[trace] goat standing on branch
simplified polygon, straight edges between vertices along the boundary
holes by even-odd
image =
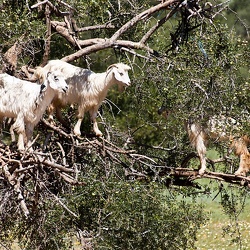
[[[230,146],[234,151],[236,155],[240,158],[239,168],[235,173],[235,175],[241,175],[245,176],[250,170],[250,154],[247,147],[250,143],[250,138],[245,135],[241,135],[230,133],[233,132],[239,131],[239,130],[237,121],[230,117],[221,116],[219,117],[213,117],[209,119],[206,126],[202,126],[202,125],[198,123],[194,123],[189,121],[185,123],[185,127],[187,131],[191,145],[195,148],[198,155],[200,161],[200,165],[199,174],[202,175],[206,172],[206,157],[207,145],[209,140],[220,141],[226,141],[231,142]],[[157,112],[167,118],[170,112],[163,106]]]
[[[74,128],[74,134],[81,136],[80,128],[85,112],[89,112],[91,119],[93,122],[93,130],[96,136],[102,136],[102,133],[99,129],[96,119],[99,107],[105,98],[110,87],[117,84],[120,92],[124,91],[125,87],[130,86],[130,80],[128,72],[131,68],[127,65],[120,63],[110,65],[104,73],[95,73],[90,70],[81,68],[59,60],[51,60],[44,68],[45,71],[60,70],[69,86],[69,90],[66,94],[60,93],[54,98],[52,103],[48,109],[49,119],[53,120],[52,114],[56,109],[56,114],[59,121],[63,124],[66,124],[62,117],[61,108],[65,107],[68,104],[78,104],[78,114],[77,116],[78,120]]]
[[[12,136],[12,141],[15,141],[15,138],[13,130],[16,130],[19,136],[18,141],[18,150],[25,150],[24,144],[25,145],[24,141],[26,136],[28,149],[31,144],[31,139],[33,132],[34,128],[40,120],[47,107],[51,102],[54,97],[56,92],[67,92],[68,87],[61,73],[59,72],[46,73],[46,77],[41,69],[39,77],[42,78],[42,85],[22,80],[7,74],[0,74],[0,121],[2,122],[4,117],[16,118],[15,123],[11,126]]]

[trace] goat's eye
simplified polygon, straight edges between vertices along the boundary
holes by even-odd
[[[54,80],[56,81],[60,81],[59,80],[57,76],[54,76]]]
[[[119,73],[122,77],[124,74],[123,72],[119,72]]]

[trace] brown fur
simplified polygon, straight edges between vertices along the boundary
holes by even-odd
[[[250,145],[250,139],[247,135],[239,136],[240,135],[235,136],[230,134],[230,131],[237,131],[237,121],[229,117],[221,116],[220,119],[209,119],[207,126],[205,129],[198,123],[191,123],[187,122],[185,125],[189,138],[191,145],[195,148],[200,160],[200,165],[199,174],[202,175],[206,172],[206,154],[207,144],[209,139],[213,139],[217,141],[226,141],[231,142],[230,148],[232,148],[237,156],[239,156],[240,161],[238,170],[235,173],[235,175],[241,175],[246,176],[250,169],[250,154],[248,150],[248,145]],[[163,107],[158,110],[158,113],[163,115],[167,119],[170,112]],[[225,132],[228,132],[226,128],[228,128],[229,132],[229,135]],[[216,129],[218,124],[218,132]]]

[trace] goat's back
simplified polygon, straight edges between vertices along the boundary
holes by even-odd
[[[88,71],[89,73],[91,72],[90,70],[81,68],[68,63],[60,60],[50,60],[46,66],[45,65],[44,70],[48,72],[51,71],[51,72],[56,71],[60,71],[63,75],[66,81],[71,78],[75,77],[76,76],[80,76],[85,75]]]
[[[96,74],[90,70],[81,68],[60,60],[52,60],[44,67],[45,71],[53,71],[58,70],[63,74],[64,78],[70,88],[66,94],[62,93],[58,93],[56,97],[54,98],[53,103],[57,106],[64,106],[69,103],[71,104],[76,103],[84,102],[83,98],[85,97],[88,98],[97,92],[93,90],[95,84],[93,80],[97,74]]]
[[[25,122],[29,122],[33,124],[37,124],[44,112],[46,108],[52,100],[56,92],[48,86],[44,89],[39,84],[19,79],[15,77],[11,76],[7,74],[0,74],[0,116],[5,117],[9,117],[16,118],[17,116],[21,117],[22,116]]]

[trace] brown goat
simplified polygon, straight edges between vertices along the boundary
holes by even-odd
[[[198,155],[200,161],[200,165],[199,174],[202,175],[206,172],[206,158],[207,144],[209,140],[213,139],[217,141],[230,141],[231,143],[230,148],[232,148],[237,156],[239,156],[240,161],[238,170],[235,173],[235,175],[241,175],[246,176],[250,169],[250,154],[247,147],[250,143],[250,138],[245,135],[237,135],[229,133],[236,130],[237,130],[237,121],[230,117],[220,116],[219,119],[215,117],[209,119],[206,127],[198,123],[186,122],[185,127],[187,131],[191,145],[195,148]],[[157,112],[167,118],[169,114],[169,112],[165,107],[161,107]]]

